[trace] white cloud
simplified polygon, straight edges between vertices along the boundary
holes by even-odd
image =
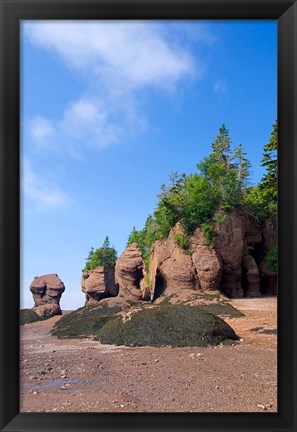
[[[37,173],[33,170],[31,165],[28,159],[24,159],[22,165],[22,172],[21,185],[23,189],[24,196],[29,199],[36,209],[40,210],[54,208],[58,208],[64,206],[68,201],[68,197],[58,185],[52,182],[47,178],[43,175]]]
[[[35,21],[26,21],[23,26],[24,34],[33,45],[58,56],[68,67],[81,75],[86,83],[85,92],[66,106],[61,119],[49,119],[39,116],[29,122],[30,136],[38,150],[53,149],[65,149],[71,155],[76,157],[81,154],[82,148],[91,147],[99,149],[122,141],[123,136],[127,137],[144,130],[147,126],[147,121],[142,111],[140,92],[144,89],[155,88],[167,92],[172,92],[180,81],[187,78],[200,78],[205,71],[205,66],[199,63],[180,41],[175,26],[168,27],[157,23],[100,21]],[[201,26],[200,36],[196,33],[197,40],[212,43],[210,34]]]
[[[49,120],[43,117],[33,118],[29,125],[29,129],[30,137],[38,150],[43,150],[47,148],[54,149],[58,151],[65,150],[74,157],[78,156],[85,147],[101,149],[109,145],[117,143],[125,132],[130,122],[130,135],[136,127],[138,131],[145,126],[145,122],[135,111],[132,105],[128,111],[128,103],[124,108],[118,103],[111,102],[104,104],[100,100],[90,99],[85,97],[77,100],[71,103],[66,107],[62,118],[57,120]],[[48,125],[51,133],[41,133],[41,125]]]
[[[126,88],[140,88],[146,85],[151,85],[168,88],[174,85],[180,78],[195,74],[195,62],[193,57],[184,49],[176,44],[174,46],[167,41],[159,28],[156,24],[146,24],[139,22],[81,22],[41,21],[33,23],[29,22],[25,23],[25,33],[33,44],[58,54],[69,67],[84,71],[89,75],[100,77],[107,83]]]

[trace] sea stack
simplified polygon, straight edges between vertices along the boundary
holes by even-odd
[[[60,299],[65,289],[64,283],[60,279],[57,274],[48,274],[40,276],[36,276],[30,285],[30,290],[32,293],[34,301],[34,305],[33,310],[41,317],[57,315],[61,315],[62,313],[60,307]]]

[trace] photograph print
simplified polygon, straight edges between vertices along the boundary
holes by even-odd
[[[277,158],[278,136],[277,107],[277,20],[158,20],[36,21],[22,20],[21,25],[21,176],[20,411],[35,413],[155,413],[277,413],[277,274],[278,260],[277,225]]]

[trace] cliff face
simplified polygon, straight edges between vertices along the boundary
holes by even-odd
[[[182,232],[179,223],[172,229],[167,239],[156,241],[151,248],[149,276],[150,282],[150,299],[154,300],[166,292],[168,294],[179,293],[180,291],[221,292],[232,298],[245,297],[257,297],[266,294],[276,294],[276,274],[268,270],[263,261],[265,255],[276,241],[276,225],[269,222],[261,228],[253,217],[243,209],[237,208],[229,212],[219,211],[219,216],[213,225],[217,233],[213,247],[207,243],[201,228],[197,228],[189,241],[189,249],[186,253],[175,243],[175,235]],[[129,247],[123,254],[129,262]],[[135,280],[135,284],[139,285],[139,277]],[[139,264],[142,256],[138,255]]]
[[[276,224],[270,221],[260,227],[250,214],[243,209],[237,208],[229,212],[221,210],[216,213],[220,215],[214,219],[213,226],[217,234],[214,238],[213,245],[208,244],[201,228],[197,228],[189,240],[187,252],[176,244],[176,235],[182,234],[182,227],[178,224],[171,230],[167,239],[155,241],[151,249],[149,271],[147,275],[141,253],[136,243],[126,248],[116,262],[115,271],[115,280],[106,276],[106,271],[102,268],[95,269],[86,280],[82,280],[83,290],[86,294],[87,302],[91,299],[98,300],[102,298],[118,295],[126,300],[154,300],[166,293],[168,295],[182,293],[188,295],[194,292],[221,292],[232,298],[245,297],[257,297],[263,294],[276,295],[276,288],[277,274],[269,270],[263,259],[266,254],[276,242]]]

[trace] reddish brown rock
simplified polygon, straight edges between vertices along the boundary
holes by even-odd
[[[277,272],[275,272],[269,269],[266,263],[263,261],[260,266],[260,270],[262,278],[262,280],[263,294],[268,295],[277,295]]]
[[[221,290],[230,297],[243,297],[245,293],[242,282],[242,268],[245,250],[253,250],[255,244],[261,242],[261,234],[260,229],[256,221],[242,208],[236,208],[229,212],[219,211],[218,213],[224,218],[223,222],[215,221],[215,227],[218,234],[215,240],[215,247],[222,259],[223,265],[223,269],[221,286]],[[253,263],[253,270],[250,270],[248,284],[246,292],[257,292],[255,278],[257,278],[257,273]],[[249,260],[250,263],[255,261]]]
[[[218,291],[220,287],[222,272],[222,261],[219,255],[215,249],[211,246],[206,243],[203,233],[201,228],[197,228],[194,233],[190,240],[190,248],[192,255],[192,260],[196,270],[197,275],[200,285],[202,292],[207,291]]]
[[[53,304],[46,304],[38,306],[33,309],[37,314],[38,316],[43,317],[50,317],[56,315],[61,315],[62,313],[62,312],[59,305],[55,303],[51,303]]]
[[[32,293],[34,301],[34,311],[40,316],[50,316],[62,313],[59,305],[61,296],[65,289],[64,283],[60,279],[57,274],[47,274],[42,276],[36,276],[32,282],[30,286],[30,290]]]
[[[165,292],[169,294],[189,289],[196,290],[200,289],[200,287],[196,272],[191,256],[184,253],[184,251],[174,242],[174,235],[181,231],[180,226],[178,225],[172,229],[167,239],[155,242],[152,247],[150,259],[150,284],[151,298],[152,300],[158,297]]]
[[[275,218],[270,218],[266,220],[261,228],[261,230],[263,238],[264,254],[266,255],[272,248],[276,243],[277,245],[277,219]]]
[[[132,243],[132,245],[126,248],[118,259],[116,263],[115,270],[115,276],[116,282],[119,287],[119,295],[124,298],[132,300],[147,299],[147,286],[144,281],[142,282],[144,275],[144,264],[142,258],[141,251],[138,247],[136,243]]]
[[[114,268],[112,267],[107,267],[99,266],[93,270],[90,270],[84,273],[81,282],[82,291],[85,293],[86,303],[94,301],[99,301],[103,299],[108,297],[112,297],[117,295],[118,291],[117,287],[115,283]]]
[[[245,254],[243,258],[243,266],[244,280],[246,283],[245,297],[257,297],[261,296],[260,285],[260,274],[256,263],[254,259],[251,255],[247,254]]]

